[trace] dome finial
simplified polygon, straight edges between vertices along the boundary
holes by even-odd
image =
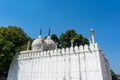
[[[40,35],[42,35],[42,27],[40,30]]]
[[[49,27],[48,36],[50,36],[50,29]]]

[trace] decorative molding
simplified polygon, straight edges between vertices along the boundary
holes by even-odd
[[[94,51],[99,51],[100,49],[98,47],[97,42],[96,44],[84,45],[85,46],[81,45],[78,47],[78,46],[67,48],[69,47],[65,48],[52,50],[45,51],[35,50],[37,51],[34,50],[22,51],[18,53],[15,54],[17,54],[16,57],[17,55],[16,59],[18,60],[25,59],[33,58],[42,57],[51,57],[58,56],[69,55],[82,53],[86,53]]]

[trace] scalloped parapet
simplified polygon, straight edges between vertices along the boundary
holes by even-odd
[[[59,56],[66,55],[75,54],[87,52],[91,52],[95,51],[100,50],[97,43],[96,44],[84,45],[85,46],[81,45],[78,47],[78,46],[67,48],[69,47],[66,48],[58,49],[47,51],[42,51],[44,52],[37,50],[39,51],[35,50],[37,51],[34,50],[22,51],[19,53],[17,53],[17,59],[26,59],[30,58],[45,57]]]

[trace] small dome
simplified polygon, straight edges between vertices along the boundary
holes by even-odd
[[[41,35],[39,36],[38,37],[38,38],[33,41],[32,44],[32,50],[39,50],[43,49],[42,46],[43,43],[45,46],[45,43]]]
[[[51,50],[55,49],[56,45],[54,41],[49,37],[51,36],[48,36],[46,40],[45,38],[45,41],[47,45],[45,46],[47,46],[47,50]]]

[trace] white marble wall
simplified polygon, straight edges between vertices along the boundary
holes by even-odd
[[[73,48],[71,47],[72,48],[61,49],[49,51],[39,52],[41,51],[24,51],[17,54],[16,55],[13,60],[10,67],[9,72],[8,79],[6,80],[111,80],[111,76],[110,74],[108,62],[105,58],[101,51],[99,49],[97,45],[98,44],[92,44],[89,46],[87,45]]]

